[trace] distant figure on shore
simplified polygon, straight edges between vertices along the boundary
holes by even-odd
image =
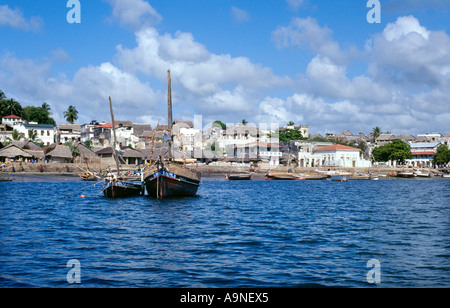
[[[43,172],[43,165],[41,163],[40,168],[40,172]]]

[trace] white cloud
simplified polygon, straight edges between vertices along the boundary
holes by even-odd
[[[123,26],[129,27],[133,30],[137,30],[145,26],[153,26],[161,22],[162,18],[160,14],[146,1],[142,0],[106,0],[111,4],[113,9],[112,13],[114,18]]]
[[[0,26],[8,26],[20,30],[37,32],[43,27],[43,23],[42,18],[34,16],[29,19],[25,18],[22,11],[19,9],[12,9],[7,6],[9,5],[0,5]]]
[[[245,22],[250,21],[251,18],[249,13],[246,11],[242,9],[232,6],[231,9],[231,15],[234,21],[235,20],[237,22]]]
[[[287,2],[290,8],[294,10],[297,10],[304,5],[305,0],[287,0]]]
[[[313,52],[331,59],[337,62],[347,62],[350,58],[355,56],[355,48],[351,47],[349,51],[343,51],[340,46],[339,43],[332,38],[332,31],[327,27],[321,27],[314,18],[309,17],[305,18],[294,18],[288,26],[279,27],[272,32],[272,39],[277,47],[277,48],[296,47],[303,49],[309,49]]]
[[[410,34],[411,33],[415,33],[420,35],[424,40],[428,40],[430,32],[420,25],[418,20],[412,16],[407,16],[405,17],[399,17],[395,23],[389,23],[383,31],[382,35],[386,40],[390,41],[397,40]]]

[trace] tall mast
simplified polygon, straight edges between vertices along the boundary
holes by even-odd
[[[171,129],[172,129],[172,105],[171,86],[171,82],[170,69],[167,71],[168,75],[168,92],[167,96],[168,106],[168,128]]]
[[[172,158],[171,148],[172,142],[172,105],[171,86],[171,81],[170,70],[169,68],[167,72],[168,74],[168,91],[167,95],[168,109],[168,126],[170,139],[168,142],[169,147],[168,152],[168,157],[171,158]]]
[[[111,97],[109,97],[110,109],[112,122],[113,138],[113,149],[114,157],[116,162],[117,168],[117,178],[119,178],[119,168],[120,166],[118,158],[116,151],[116,138],[115,123],[113,111]]]

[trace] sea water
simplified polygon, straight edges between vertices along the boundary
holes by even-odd
[[[158,200],[144,196],[124,199],[109,199],[103,196],[100,183],[84,182],[68,179],[64,181],[26,181],[0,182],[0,287],[147,287],[180,288],[301,287],[322,286],[331,287],[450,287],[450,179],[412,179],[336,182],[327,180],[317,181],[238,181],[204,180],[196,197]],[[373,260],[377,262],[377,281],[370,280]]]

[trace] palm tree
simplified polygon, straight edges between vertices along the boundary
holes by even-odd
[[[244,127],[248,122],[247,122],[244,118],[241,122]]]
[[[51,109],[49,104],[45,102],[44,102],[41,107],[43,109],[47,111],[49,115],[53,115],[52,114],[50,111]]]
[[[7,138],[8,143],[12,141],[19,141],[23,139],[25,139],[23,133],[18,133],[20,132],[15,129],[14,129],[11,135],[11,137],[7,137],[6,140]]]
[[[3,110],[1,112],[8,115],[14,115],[22,117],[23,115],[23,111],[22,106],[18,102],[11,98],[7,100],[5,99],[2,100],[2,108]]]
[[[68,111],[65,111],[63,115],[68,122],[72,124],[74,123],[74,121],[78,119],[78,112],[74,106],[70,105],[67,110]]]
[[[294,122],[293,121],[289,121],[287,124],[287,126],[293,126],[294,124]]]
[[[373,128],[372,135],[373,133],[373,141],[374,143],[376,139],[380,136],[381,132],[381,131],[380,127],[376,126],[377,127]]]

